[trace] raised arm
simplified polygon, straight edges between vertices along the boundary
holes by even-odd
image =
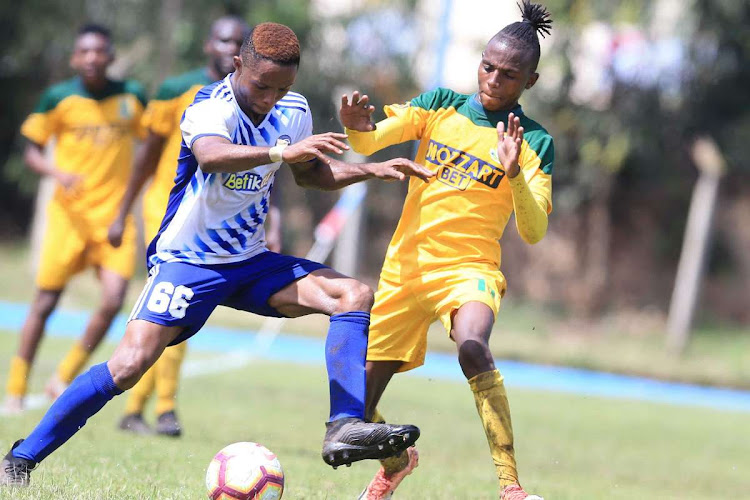
[[[520,235],[525,242],[532,244],[539,242],[545,236],[548,225],[547,209],[548,201],[543,197],[534,195],[521,172],[519,161],[524,131],[519,118],[510,113],[508,120],[508,130],[506,135],[504,123],[499,121],[497,128],[498,136],[498,157],[506,172],[511,187],[517,228]]]
[[[360,92],[354,91],[350,102],[347,94],[343,95],[339,112],[340,119],[348,136],[353,149],[359,153],[366,155],[370,155],[379,150],[408,140],[403,137],[403,125],[398,117],[390,117],[375,124],[371,118],[375,108],[369,104],[369,99],[367,95],[360,96]]]
[[[110,226],[108,232],[108,240],[112,246],[119,247],[122,242],[122,237],[125,226],[125,221],[132,208],[132,206],[145,183],[156,171],[166,138],[152,132],[149,132],[140,148],[138,149],[124,197],[121,203],[119,212],[117,217]]]

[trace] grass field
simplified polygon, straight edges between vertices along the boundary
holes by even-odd
[[[377,468],[372,462],[332,471],[319,457],[327,406],[326,376],[322,367],[257,362],[243,369],[186,379],[180,393],[180,412],[186,431],[182,439],[132,437],[114,430],[126,397],[117,397],[66,445],[46,460],[33,475],[33,486],[25,490],[0,490],[0,499],[191,499],[204,497],[203,475],[212,455],[228,443],[246,440],[261,442],[279,455],[288,478],[284,499],[355,499]],[[748,414],[518,390],[510,388],[520,470],[526,486],[551,500],[618,499],[711,499],[746,498],[750,487],[750,436],[747,432]],[[417,423],[422,428],[420,468],[402,484],[397,497],[405,499],[496,499],[494,474],[470,393],[465,384],[400,376],[386,393],[381,409],[392,420]],[[33,376],[32,390],[38,393],[70,339],[49,338],[44,342]],[[4,452],[14,440],[27,434],[43,413],[33,410],[21,416],[0,418],[0,447]],[[5,380],[8,360],[16,344],[10,332],[0,332],[0,379]],[[104,359],[114,346],[107,344],[100,349],[98,359]],[[192,352],[192,359],[208,355]]]

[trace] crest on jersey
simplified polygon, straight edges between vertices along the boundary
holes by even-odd
[[[120,118],[125,119],[130,119],[133,115],[133,111],[132,106],[130,100],[127,96],[121,96],[119,99],[119,110]]]
[[[278,145],[283,145],[287,146],[291,144],[291,137],[287,135],[282,135],[278,137],[278,138],[275,145],[280,146]]]

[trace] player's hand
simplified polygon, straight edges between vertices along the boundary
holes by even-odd
[[[373,173],[377,178],[388,181],[399,180],[403,180],[408,176],[418,177],[425,182],[429,182],[430,178],[434,177],[435,173],[419,163],[403,158],[395,158],[382,163],[378,163],[374,164]]]
[[[359,91],[354,91],[350,102],[346,94],[342,95],[341,106],[339,113],[341,123],[348,129],[364,132],[375,130],[376,126],[372,119],[372,115],[375,109],[369,102],[369,97],[366,95],[360,96]]]
[[[108,235],[107,235],[109,243],[114,247],[117,248],[122,244],[122,239],[124,231],[125,225],[124,221],[118,217],[110,226],[108,230]]]
[[[504,124],[501,120],[497,126],[498,140],[497,151],[499,160],[506,172],[509,178],[513,178],[517,176],[520,170],[519,163],[519,159],[523,138],[524,129],[520,125],[520,119],[511,112],[508,117],[508,129],[506,134]]]
[[[74,195],[78,190],[83,179],[83,176],[76,174],[69,173],[60,171],[56,171],[54,175],[57,182],[68,192]]]
[[[350,150],[349,146],[342,141],[347,138],[347,134],[330,132],[311,136],[297,143],[291,145],[285,148],[282,153],[282,160],[288,164],[301,163],[308,162],[316,158],[326,163],[331,162],[323,153],[330,153],[341,154],[346,150]]]

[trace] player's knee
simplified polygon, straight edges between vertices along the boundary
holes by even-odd
[[[42,300],[35,300],[30,310],[30,314],[42,320],[46,320],[51,314],[54,310],[56,305],[56,300],[51,300],[46,299]]]
[[[132,351],[125,354],[118,355],[115,353],[108,363],[115,383],[121,390],[127,390],[133,387],[141,378],[151,365],[149,356],[144,351]]]
[[[473,376],[473,375],[494,369],[494,361],[488,343],[482,339],[471,339],[462,343],[458,348],[458,353],[459,363],[462,369],[467,376]]]
[[[365,284],[355,280],[349,280],[345,288],[340,295],[336,313],[341,313],[355,311],[370,311],[374,302],[374,294],[371,288]]]
[[[124,302],[124,294],[115,294],[111,295],[105,295],[99,307],[99,313],[103,316],[107,317],[112,318],[120,311]]]

